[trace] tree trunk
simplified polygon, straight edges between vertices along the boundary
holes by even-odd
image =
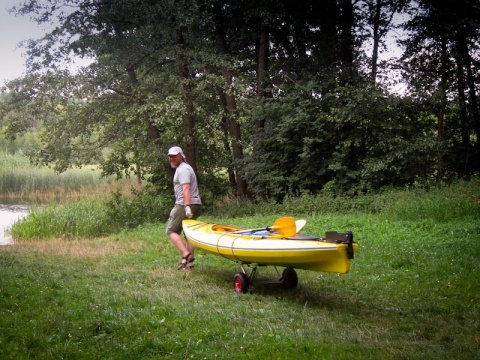
[[[136,174],[137,184],[141,186],[142,184],[142,172],[140,164],[136,163],[135,166],[136,170]]]
[[[353,84],[355,71],[354,70],[354,57],[353,34],[354,21],[352,0],[342,0],[341,23],[341,31],[340,54],[341,67],[340,72],[340,85],[344,86],[346,85]]]
[[[229,137],[228,121],[226,115],[222,117],[221,128],[224,134],[223,139],[223,143],[226,154],[232,154],[233,159],[233,154],[231,148],[229,140],[230,136]],[[237,189],[237,184],[235,174],[235,170],[233,164],[227,164],[227,171],[229,179],[229,183],[232,189]],[[225,94],[221,93],[220,95],[220,99],[225,110],[227,106],[226,103]]]
[[[376,82],[377,71],[378,61],[379,46],[380,40],[380,21],[382,5],[382,0],[377,0],[375,7],[375,11],[373,19],[373,46],[371,64],[371,80],[374,85]]]
[[[466,98],[466,85],[464,73],[465,69],[465,63],[460,48],[461,48],[460,41],[457,34],[456,68],[457,76],[457,87],[459,106],[461,140],[462,148],[464,155],[463,176],[466,176],[470,170],[470,166],[468,154],[468,150],[470,146],[468,123],[467,103]]]
[[[195,172],[197,172],[196,157],[196,150],[194,132],[195,121],[194,110],[194,106],[192,96],[192,89],[190,83],[190,76],[186,61],[183,55],[180,52],[177,56],[177,70],[181,83],[184,106],[184,113],[183,120],[185,149],[185,153],[188,162],[192,167]],[[182,51],[185,45],[183,35],[182,29],[176,25],[175,21],[174,19],[175,41]]]
[[[195,172],[197,172],[196,159],[196,150],[194,132],[195,118],[193,101],[191,95],[192,91],[191,86],[188,82],[190,77],[188,69],[182,57],[177,60],[178,73],[182,82],[182,88],[184,104],[184,130],[185,152],[188,162],[191,165]]]
[[[262,98],[267,97],[266,89],[267,83],[268,78],[267,78],[269,50],[269,33],[268,26],[263,23],[260,30],[259,45],[258,50],[257,83],[257,95]]]
[[[442,149],[442,144],[444,140],[444,120],[446,111],[447,101],[447,64],[448,59],[447,48],[447,39],[445,34],[442,34],[441,38],[440,75],[439,93],[440,103],[438,116],[437,133],[437,141],[440,146],[440,150],[439,150],[437,155],[438,159],[437,169],[437,181],[439,181],[443,178],[444,172],[445,155]]]
[[[465,149],[465,158],[464,177],[468,177],[472,171],[480,171],[480,141],[477,140],[480,138],[480,115],[475,85],[475,78],[472,72],[471,58],[469,52],[466,35],[464,30],[461,26],[457,31],[456,38],[458,58],[457,64],[460,61],[462,69],[466,71],[466,82],[468,85],[468,101],[470,113],[470,118],[473,122],[473,125],[470,125],[469,117],[465,113],[462,117],[461,122],[462,143]],[[470,146],[470,134],[472,130],[475,132],[477,138],[475,155],[473,164],[468,164],[468,153]],[[464,81],[464,72],[456,71],[459,77],[459,81]]]
[[[323,95],[335,92],[338,82],[339,38],[337,33],[337,29],[339,25],[339,8],[336,0],[322,0],[314,3],[314,10],[318,15],[321,31],[317,34],[318,49],[314,49],[314,55],[319,65],[321,73],[321,78],[323,83],[321,91]]]
[[[248,197],[248,186],[243,176],[243,172],[241,167],[238,162],[243,159],[243,149],[240,124],[238,123],[237,114],[237,108],[235,96],[233,90],[233,81],[231,73],[227,67],[223,66],[221,68],[221,72],[226,84],[228,90],[224,95],[225,103],[227,128],[232,140],[232,148],[233,162],[235,171],[236,195],[240,197]],[[217,45],[221,54],[225,55],[228,54],[228,50],[220,2],[216,1],[214,5],[216,28]]]
[[[269,46],[269,33],[268,26],[263,23],[260,30],[260,34],[258,48],[257,79],[257,97],[261,100],[269,96],[266,89],[268,81],[268,68]],[[255,122],[254,141],[253,148],[254,153],[258,152],[259,148],[259,140],[263,132],[265,125],[265,119],[263,116],[256,119]]]

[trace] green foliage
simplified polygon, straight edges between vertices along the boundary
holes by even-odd
[[[329,180],[327,157],[331,156],[329,145],[333,133],[329,131],[330,125],[325,119],[325,114],[322,110],[323,102],[316,99],[316,93],[315,84],[307,83],[284,89],[283,94],[278,100],[257,104],[252,110],[252,118],[265,118],[266,125],[263,133],[255,139],[256,150],[251,154],[245,157],[245,176],[254,194],[261,199],[272,198],[278,201],[287,195],[297,196],[302,190],[320,189],[321,184]]]
[[[443,223],[459,219],[480,219],[480,208],[477,203],[480,198],[480,179],[475,177],[469,181],[458,181],[449,185],[437,186],[418,186],[402,189],[387,189],[379,193],[362,194],[355,197],[337,196],[324,192],[315,195],[305,194],[299,197],[288,197],[280,204],[273,200],[253,201],[231,198],[217,198],[212,204],[204,205],[202,212],[206,217],[213,218],[238,219],[244,217],[264,217],[273,214],[288,214],[298,217],[322,216],[326,214],[363,213],[376,215],[391,221],[412,221],[421,219]],[[173,202],[153,188],[149,187],[142,191],[132,190],[132,195],[125,196],[115,192],[108,200],[83,200],[76,202],[69,202],[64,205],[55,204],[36,209],[29,216],[12,227],[12,234],[16,237],[25,239],[32,238],[42,238],[67,234],[78,236],[100,236],[138,227],[148,223],[164,223],[167,219]]]
[[[285,94],[276,101],[261,105],[254,114],[264,117],[267,122],[264,133],[257,140],[258,151],[245,158],[246,177],[253,191],[259,198],[273,198],[280,202],[285,196],[297,196],[302,193],[317,194],[324,190],[340,195],[353,195],[389,186],[401,186],[413,183],[417,180],[426,180],[435,172],[437,149],[435,141],[424,136],[434,132],[435,125],[430,118],[417,117],[418,107],[407,100],[393,97],[363,86],[339,88],[339,97],[325,96],[319,100],[313,83],[286,89]]]
[[[94,7],[82,6],[67,10],[71,16],[65,17],[61,5],[52,7],[49,1],[37,1],[32,8],[27,3],[17,6],[16,13],[31,15],[39,21],[57,21],[60,25],[51,34],[29,43],[29,76],[8,83],[0,99],[2,132],[12,139],[35,128],[41,144],[31,144],[29,154],[36,163],[50,165],[58,171],[86,163],[101,163],[104,175],[127,177],[139,170],[157,186],[162,187],[169,183],[162,154],[173,144],[186,145],[195,155],[195,164],[208,204],[213,203],[213,195],[235,192],[234,176],[244,176],[255,199],[272,199],[278,202],[303,194],[331,193],[337,196],[351,196],[378,190],[390,186],[404,186],[438,177],[445,180],[478,172],[478,165],[470,160],[479,158],[476,111],[467,109],[467,102],[475,106],[474,78],[463,79],[468,64],[475,64],[478,24],[477,9],[469,1],[454,9],[451,18],[443,7],[420,1],[418,8],[406,9],[406,2],[355,2],[351,8],[334,1],[319,5],[319,1],[308,1],[301,4],[246,1],[205,4],[194,0],[153,2],[130,0],[101,2]],[[370,59],[362,51],[368,39],[364,29],[379,26],[380,46],[387,31],[394,29],[391,20],[398,10],[413,21],[404,26],[415,33],[408,38],[404,62],[398,66],[407,72],[416,92],[400,98],[384,90],[388,83],[378,83]],[[61,67],[73,54],[92,58],[92,63],[73,74]],[[268,30],[268,59],[260,60],[258,40],[262,30]],[[459,89],[469,82],[471,99],[466,101],[466,89]],[[443,140],[438,137],[440,121],[445,130]],[[438,79],[442,68],[449,68],[444,78]],[[226,43],[219,49],[217,41],[224,37]],[[463,39],[465,50],[454,42]],[[441,48],[439,39],[444,39],[446,48]],[[265,78],[259,79],[265,65]],[[353,37],[344,36],[346,28]],[[465,27],[466,33],[455,33]]]
[[[9,140],[4,137],[4,134],[0,134],[0,148],[4,152],[11,154],[26,154],[38,150],[40,147],[40,145],[37,132],[30,130],[22,135],[18,135],[14,140]]]
[[[160,196],[150,187],[142,191],[132,190],[132,196],[127,197],[118,192],[114,193],[111,199],[106,202],[107,211],[107,215],[114,228],[118,230],[125,229],[134,228],[142,224],[147,223],[165,222],[168,218],[172,206],[171,202]]]
[[[385,186],[402,186],[406,184],[411,184],[417,179],[425,179],[434,172],[435,144],[433,140],[425,138],[424,134],[433,132],[434,123],[423,121],[416,115],[417,110],[416,105],[404,99],[384,96],[382,93],[367,87],[363,88],[347,89],[342,93],[344,101],[347,105],[336,109],[333,116],[337,118],[341,125],[337,129],[342,135],[335,152],[335,161],[331,163],[330,168],[335,171],[335,186],[337,192],[351,194],[380,189]]]
[[[443,223],[457,219],[480,219],[480,208],[478,204],[480,197],[480,179],[475,177],[468,181],[458,181],[451,184],[429,186],[425,185],[417,185],[401,189],[388,188],[381,192],[364,194],[353,197],[349,196],[340,196],[324,191],[316,195],[310,194],[285,198],[281,204],[274,200],[252,201],[226,197],[209,199],[203,206],[202,212],[206,217],[238,219],[244,217],[267,216],[274,214],[292,214],[297,217],[318,216],[325,214],[363,213],[374,214],[393,221],[409,221],[421,218]],[[106,200],[82,200],[71,204],[46,206],[35,210],[27,219],[14,225],[12,230],[15,235],[21,238],[60,236],[64,234],[71,234],[81,236],[98,236],[104,234],[116,233],[124,229],[130,229],[149,223],[162,223],[166,221],[173,203],[171,196],[163,194],[151,186],[142,191],[132,190],[132,195],[126,196],[116,192]]]
[[[480,208],[478,204],[480,197],[480,177],[475,177],[468,181],[459,180],[450,184],[434,185],[417,185],[404,188],[390,188],[374,193],[362,194],[355,196],[337,196],[333,193],[324,191],[316,195],[310,194],[303,194],[298,197],[288,197],[281,203],[271,200],[253,202],[228,199],[219,203],[213,208],[207,208],[204,212],[210,216],[238,218],[245,216],[261,215],[266,216],[273,213],[293,214],[297,216],[317,216],[325,214],[362,213],[374,214],[395,221],[408,221],[421,218],[442,223],[461,218],[473,220],[480,217]]]

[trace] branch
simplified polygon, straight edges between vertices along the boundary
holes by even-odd
[[[122,95],[126,97],[132,98],[133,96],[134,95],[128,92],[125,92],[125,91],[110,87],[105,88],[109,90],[110,90],[118,94]]]

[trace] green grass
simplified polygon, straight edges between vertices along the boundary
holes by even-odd
[[[147,193],[133,199],[116,194],[107,202],[104,197],[64,202],[35,209],[30,216],[11,228],[17,244],[0,248],[0,359],[127,359],[410,359],[476,359],[480,350],[480,204],[480,179],[476,176],[470,181],[437,186],[391,189],[354,198],[333,197],[325,194],[287,199],[284,204],[232,200],[205,207],[203,220],[247,227],[272,225],[276,218],[286,215],[307,219],[306,234],[322,234],[327,230],[352,230],[360,247],[349,274],[341,275],[298,270],[299,287],[291,292],[275,285],[251,286],[247,295],[233,292],[233,275],[239,271],[239,265],[209,254],[197,252],[194,272],[176,271],[179,255],[165,236],[164,222],[169,210],[169,201]],[[98,188],[98,172],[82,169],[58,175],[49,169],[33,169],[24,159],[0,154],[1,191],[4,195],[25,196],[44,194],[65,197],[72,193]],[[260,268],[260,278],[275,278],[274,268]],[[131,226],[139,226],[132,230],[120,230]]]
[[[270,226],[278,216],[290,215],[307,219],[304,234],[322,234],[327,230],[352,230],[360,247],[349,273],[342,275],[298,270],[299,287],[289,292],[276,285],[251,286],[247,295],[233,292],[233,275],[240,269],[237,264],[213,255],[196,252],[195,271],[185,272],[175,270],[180,257],[165,235],[164,223],[146,224],[105,237],[80,237],[25,240],[0,248],[0,358],[11,359],[93,359],[425,359],[477,359],[480,352],[480,256],[479,189],[476,182],[439,189],[399,191],[337,203],[329,199],[331,212],[317,208],[302,214],[290,210],[235,217],[207,213],[202,220],[248,227]],[[274,277],[273,267],[260,269],[260,278]],[[348,203],[351,209],[342,213],[343,205]]]

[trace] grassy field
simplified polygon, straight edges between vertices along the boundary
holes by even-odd
[[[390,192],[381,197],[359,198],[349,211],[313,211],[300,215],[291,211],[237,218],[207,214],[202,220],[248,227],[270,226],[278,216],[288,215],[307,219],[304,234],[322,234],[327,230],[352,230],[360,247],[349,273],[344,275],[298,270],[299,284],[296,290],[287,291],[276,285],[251,286],[247,295],[233,292],[233,276],[239,269],[238,264],[197,251],[194,271],[176,271],[179,256],[164,234],[164,223],[146,224],[134,229],[103,237],[59,237],[18,241],[14,246],[0,246],[0,359],[362,359],[480,359],[480,222],[478,181],[474,186],[463,190],[460,197],[447,188],[437,192]],[[261,268],[260,277],[270,278],[274,275],[272,267]]]

